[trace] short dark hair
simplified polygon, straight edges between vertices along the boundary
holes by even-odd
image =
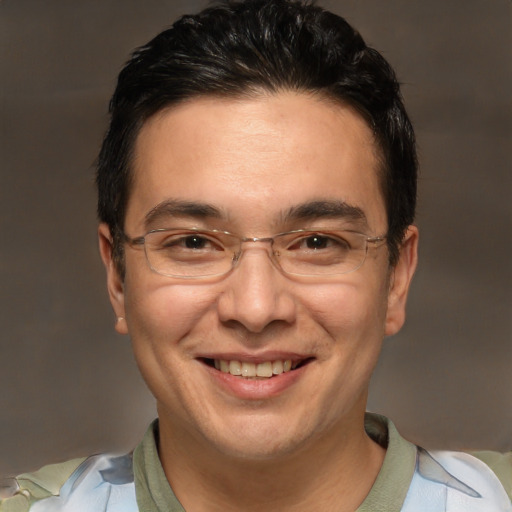
[[[284,0],[257,0],[235,1],[226,0],[195,15],[185,15],[145,45],[136,50],[120,74],[110,105],[111,122],[99,155],[97,176],[99,220],[108,224],[114,240],[114,259],[121,274],[124,269],[122,235],[131,179],[130,165],[135,140],[144,122],[158,111],[188,99],[203,96],[240,97],[266,92],[274,93],[282,90],[314,93],[354,108],[372,128],[380,157],[379,179],[386,206],[388,226],[387,236],[391,265],[397,261],[400,245],[407,227],[413,222],[416,200],[417,164],[414,131],[404,107],[398,81],[392,68],[376,50],[367,46],[361,36],[342,18],[308,1]]]

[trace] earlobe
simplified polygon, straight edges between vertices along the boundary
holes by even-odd
[[[388,336],[395,334],[399,331],[405,322],[406,310],[406,305],[409,288],[417,265],[417,255],[419,234],[416,226],[410,225],[407,230],[405,237],[400,249],[400,253],[398,261],[393,269],[390,279],[388,298],[388,305],[386,317],[385,334]]]
[[[107,285],[110,301],[117,319],[115,326],[116,331],[121,334],[128,334],[127,324],[125,319],[124,296],[124,285],[123,280],[119,274],[113,259],[113,242],[109,227],[105,223],[101,223],[98,228],[98,238],[100,254],[106,271]]]

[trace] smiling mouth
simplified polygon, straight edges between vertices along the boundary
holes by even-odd
[[[223,373],[247,379],[268,379],[297,369],[310,362],[312,358],[302,360],[294,361],[290,359],[269,361],[258,363],[234,360],[210,359],[203,359],[205,363]]]

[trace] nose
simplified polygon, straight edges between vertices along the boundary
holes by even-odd
[[[269,247],[257,244],[259,246],[246,247],[232,272],[224,281],[225,288],[218,301],[218,312],[220,320],[226,324],[242,326],[251,333],[262,333],[269,325],[278,323],[289,324],[295,321],[296,306],[292,291],[293,283],[282,274],[272,262]]]

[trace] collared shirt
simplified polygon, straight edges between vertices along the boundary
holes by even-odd
[[[481,460],[464,453],[440,451],[427,451],[408,442],[399,435],[392,422],[381,416],[368,414],[364,424],[369,436],[386,449],[383,465],[370,492],[356,512],[512,512],[512,506],[506,491],[512,495],[512,454],[502,455],[489,452],[482,454],[483,459],[494,463],[502,479],[502,483],[491,469]],[[185,512],[174,494],[166,478],[158,456],[158,424],[156,420],[148,429],[142,441],[131,455],[116,457],[104,455],[75,460],[65,465],[55,465],[44,468],[39,472],[18,477],[19,490],[17,495],[0,503],[0,512],[96,512],[100,510],[107,512]]]

